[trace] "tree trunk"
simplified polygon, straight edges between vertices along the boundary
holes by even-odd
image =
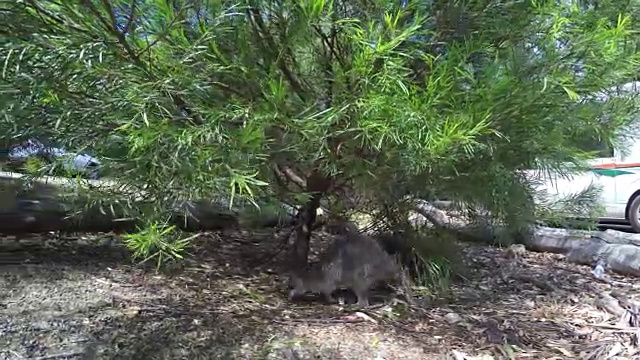
[[[298,221],[296,233],[296,238],[292,250],[292,270],[306,269],[308,258],[310,237],[316,220],[317,210],[323,197],[330,188],[332,181],[321,173],[315,170],[307,177],[306,184],[306,192],[312,196],[299,212],[298,217]]]

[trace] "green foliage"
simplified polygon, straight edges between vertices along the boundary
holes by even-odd
[[[629,124],[635,115],[635,99],[614,97],[602,102],[587,96],[637,78],[636,26],[638,10],[635,2],[603,2],[592,8],[583,2],[531,1],[411,2],[404,8],[391,1],[271,1],[173,0],[122,1],[3,0],[0,7],[1,35],[0,133],[5,143],[24,136],[44,136],[63,142],[68,149],[87,149],[108,161],[109,173],[128,188],[142,188],[154,207],[144,215],[160,220],[177,200],[224,197],[234,202],[250,202],[257,197],[269,197],[299,205],[305,188],[274,170],[287,168],[308,182],[316,170],[332,181],[328,193],[335,202],[345,202],[344,192],[370,198],[373,207],[395,203],[405,195],[451,199],[487,209],[515,230],[534,220],[531,190],[519,171],[536,168],[564,173],[590,156],[575,143],[588,134],[613,142],[619,129]],[[163,236],[147,235],[128,241],[141,255],[158,248],[147,245]]]
[[[536,217],[538,221],[546,225],[554,227],[571,228],[579,228],[596,229],[599,217],[605,214],[603,206],[599,204],[599,199],[601,195],[601,189],[592,184],[585,189],[569,195],[559,198],[551,196],[542,190],[536,191]]]
[[[41,159],[33,157],[27,159],[22,166],[25,174],[37,174],[42,171],[42,170],[45,166],[45,162]]]
[[[444,257],[432,257],[426,258],[417,253],[414,253],[420,265],[416,265],[416,269],[417,275],[416,282],[420,287],[421,292],[425,295],[433,296],[434,295],[441,295],[450,289],[449,288],[451,277],[451,266],[448,259]]]
[[[137,234],[125,234],[124,239],[126,244],[133,252],[133,258],[141,260],[141,264],[155,258],[156,260],[156,269],[158,269],[169,260],[176,259],[182,259],[182,253],[186,248],[193,236],[192,237],[176,240],[174,232],[176,231],[175,226],[168,226],[156,223],[151,223],[147,228],[141,229]]]
[[[445,296],[448,292],[451,279],[454,274],[460,275],[464,272],[460,245],[452,235],[430,228],[422,227],[415,229],[407,229],[405,236],[411,251],[411,255],[414,260],[413,268],[409,269],[414,275],[414,281],[418,287],[418,291],[428,296]]]

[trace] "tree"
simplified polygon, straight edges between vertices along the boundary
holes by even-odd
[[[258,198],[278,199],[301,207],[295,258],[306,262],[309,236],[320,201],[328,199],[334,208],[349,208],[348,198],[365,198],[372,209],[395,207],[407,197],[446,198],[484,207],[515,231],[535,219],[531,188],[521,171],[532,168],[568,172],[589,157],[576,143],[586,135],[613,141],[615,133],[632,122],[635,111],[633,99],[615,98],[600,102],[581,97],[633,79],[637,74],[636,38],[631,26],[638,11],[636,3],[600,2],[595,7],[581,2],[531,1],[518,2],[484,1],[385,2],[381,1],[179,1],[82,1],[24,0],[3,5],[3,78],[1,131],[6,141],[19,135],[42,134],[65,142],[68,148],[88,148],[109,160],[111,175],[124,184],[141,189],[153,202],[155,210],[144,213],[151,220],[161,219],[176,199],[224,196],[236,201],[251,201]]]

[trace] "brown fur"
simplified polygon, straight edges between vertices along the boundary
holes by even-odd
[[[327,301],[333,301],[331,294],[336,288],[345,288],[352,289],[358,298],[358,304],[362,306],[368,306],[368,290],[376,283],[380,282],[399,281],[405,289],[407,299],[411,298],[405,274],[392,257],[387,253],[383,249],[375,239],[357,233],[351,225],[342,225],[338,224],[332,228],[335,234],[340,234],[339,238],[321,256],[319,261],[301,274],[293,274],[291,278],[291,284],[293,288],[290,293],[290,298],[309,292],[322,294]]]

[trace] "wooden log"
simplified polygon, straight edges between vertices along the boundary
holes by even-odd
[[[51,177],[39,178],[31,181],[23,174],[0,172],[0,233],[9,234],[37,233],[51,231],[75,231],[79,232],[110,231],[133,231],[140,223],[140,219],[123,218],[109,211],[103,211],[97,205],[84,209],[78,215],[79,205],[88,204],[88,199],[76,191],[80,184],[74,179]],[[231,209],[221,202],[200,200],[202,201],[184,201],[174,205],[170,222],[180,228],[187,231],[216,230],[239,226],[244,212],[240,209]],[[275,213],[252,213],[250,223],[244,218],[243,226],[265,227],[290,223],[293,219],[293,215],[285,212]],[[124,197],[133,198],[143,205],[141,191],[120,186],[115,182],[107,180],[80,180],[83,185],[103,189],[107,188]]]
[[[628,233],[610,229],[603,231],[595,231],[546,227],[542,226],[532,226],[529,230],[527,235],[517,239],[511,239],[512,242],[522,243],[529,251],[557,253],[566,255],[566,260],[572,263],[591,266],[595,266],[598,261],[603,261],[607,269],[623,275],[640,276],[640,234]],[[488,244],[495,244],[496,240],[508,237],[508,233],[505,228],[493,225],[487,222],[466,223],[448,215],[445,211],[422,201],[417,201],[414,211],[422,217],[421,221],[427,220],[443,231],[452,232],[464,241]]]
[[[627,233],[609,229],[605,231],[590,231],[536,227],[534,235],[525,245],[529,250],[550,252],[566,254],[567,261],[578,264],[594,266],[598,260],[602,260],[610,270],[625,275],[640,276],[640,234]]]

